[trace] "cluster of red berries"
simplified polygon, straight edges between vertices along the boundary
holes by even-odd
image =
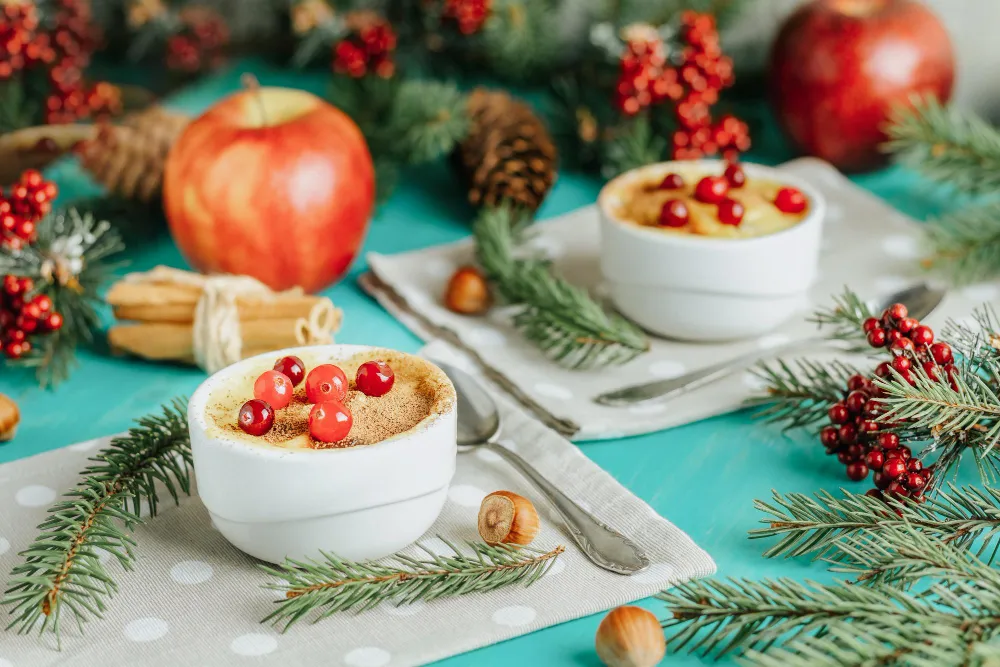
[[[54,310],[51,298],[43,294],[31,295],[35,287],[31,278],[4,275],[0,292],[0,342],[4,354],[7,358],[16,359],[28,354],[33,348],[29,337],[53,332],[63,328],[63,316]]]
[[[881,427],[893,427],[875,420],[885,412],[882,390],[863,376],[852,376],[848,382],[848,392],[844,400],[834,404],[827,413],[832,424],[821,429],[820,438],[828,453],[835,454],[846,467],[848,478],[857,481],[865,479],[870,471],[874,473],[875,488],[868,491],[868,495],[882,497],[886,494],[920,500],[931,478],[932,467],[925,468],[920,460],[913,457],[910,449],[900,444],[898,435]],[[879,348],[887,347],[893,354],[893,361],[880,363],[875,370],[876,377],[891,379],[897,375],[910,384],[915,384],[914,364],[918,365],[931,380],[952,381],[955,370],[953,352],[947,343],[934,341],[934,331],[909,316],[904,304],[893,304],[877,318],[873,317],[863,321],[863,328],[872,347]]]
[[[272,370],[266,371],[257,378],[254,385],[254,398],[243,405],[238,415],[237,423],[244,432],[259,437],[269,432],[274,425],[275,411],[286,408],[293,400],[295,387],[305,381],[305,400],[313,405],[308,419],[310,436],[321,443],[333,443],[342,441],[349,435],[353,422],[352,414],[344,402],[349,389],[347,376],[341,368],[333,364],[318,365],[307,374],[304,362],[297,356],[286,356],[277,361]],[[379,397],[389,392],[394,384],[394,372],[385,361],[373,360],[360,364],[355,379],[355,388],[369,397]]]
[[[195,7],[179,12],[180,29],[167,40],[165,62],[169,70],[187,75],[219,67],[225,60],[225,54],[230,38],[228,25],[223,17],[213,10],[203,7]]]
[[[445,0],[442,12],[442,18],[446,21],[453,21],[460,33],[464,35],[471,35],[477,33],[481,28],[491,13],[492,0]]]
[[[58,190],[55,184],[45,180],[37,170],[25,170],[18,181],[6,194],[0,191],[0,248],[18,249],[35,240],[39,221],[50,211]]]
[[[368,21],[334,46],[334,57],[333,68],[335,72],[346,74],[353,78],[362,78],[371,72],[382,78],[391,78],[395,72],[394,53],[396,46],[396,35],[390,23],[381,18]]]
[[[38,55],[39,48],[37,44],[38,15],[33,4],[27,3],[7,3],[0,7],[0,63],[0,80],[8,79],[21,70],[32,60],[32,56]]]

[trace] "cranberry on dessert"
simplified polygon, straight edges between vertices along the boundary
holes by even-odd
[[[687,206],[683,200],[677,199],[672,199],[665,202],[661,210],[659,219],[660,225],[668,227],[683,227],[689,222],[689,212]]]
[[[718,204],[718,215],[721,223],[734,226],[740,225],[743,219],[745,211],[743,204],[737,200],[726,197]]]
[[[310,403],[319,403],[331,400],[342,401],[346,396],[348,388],[348,380],[343,370],[334,364],[324,364],[315,367],[309,373],[306,379],[306,388],[307,398]]]
[[[245,403],[240,410],[238,418],[238,424],[241,429],[248,434],[254,436],[261,436],[267,433],[272,427],[274,423],[274,412],[271,406],[265,401],[258,399],[253,399]]]
[[[304,362],[297,356],[285,356],[276,362],[273,369],[287,376],[291,382],[293,387],[297,387],[305,378],[306,371]]]
[[[268,370],[259,376],[254,385],[254,397],[264,401],[276,410],[280,410],[288,406],[292,399],[294,390],[291,380],[284,374],[275,370]]]
[[[663,179],[659,185],[659,189],[664,190],[676,190],[684,187],[684,180],[678,173],[668,173]]]
[[[800,213],[805,210],[807,203],[806,199],[803,193],[796,188],[788,187],[783,187],[777,192],[774,203],[777,208],[784,213]]]
[[[364,363],[358,368],[356,379],[357,388],[363,393],[369,396],[378,397],[383,395],[390,391],[394,383],[394,373],[387,363],[381,360],[372,360]]]
[[[730,188],[737,189],[742,187],[746,184],[747,177],[740,164],[736,163],[730,163],[727,167],[724,173],[724,177],[728,181]]]
[[[699,201],[711,204],[716,204],[720,203],[729,191],[729,183],[724,177],[706,176],[699,181],[695,189],[695,198]]]
[[[338,400],[330,400],[314,404],[309,416],[309,430],[312,437],[322,442],[332,443],[341,441],[349,435],[353,422],[353,418],[347,407]]]

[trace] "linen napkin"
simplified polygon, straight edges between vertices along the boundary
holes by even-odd
[[[424,340],[440,339],[469,355],[502,389],[548,425],[574,440],[603,439],[651,432],[735,410],[760,389],[758,377],[745,372],[664,402],[617,408],[598,405],[590,399],[597,394],[646,381],[672,377],[756,350],[765,354],[770,347],[816,335],[816,328],[805,320],[817,307],[825,306],[848,285],[864,299],[879,299],[927,278],[919,267],[919,224],[851,182],[828,163],[806,157],[779,167],[811,183],[828,200],[818,280],[802,303],[800,315],[773,332],[753,340],[719,344],[688,343],[652,337],[652,350],[622,366],[583,371],[566,370],[549,361],[511,327],[509,310],[497,309],[482,317],[461,316],[446,309],[440,302],[448,279],[456,268],[473,260],[473,246],[470,240],[389,256],[372,253],[368,255],[370,271],[361,277],[361,286]],[[600,296],[598,209],[588,206],[534,226],[533,246],[549,255],[558,273]],[[975,306],[1000,296],[997,282],[971,286],[951,293],[926,322],[939,327],[947,318],[967,318]],[[793,356],[837,356],[821,347],[812,350],[799,348]]]
[[[715,563],[692,540],[588,459],[576,447],[529,416],[510,400],[497,395],[504,421],[503,442],[520,453],[559,488],[613,528],[632,538],[645,550],[653,565],[630,578],[610,573],[590,563],[572,541],[555,512],[534,488],[495,454],[484,451],[461,454],[443,513],[421,543],[442,554],[451,552],[437,535],[455,544],[477,539],[476,519],[481,498],[494,490],[507,489],[533,499],[543,526],[533,545],[542,548],[567,547],[545,576],[529,587],[506,587],[492,592],[401,607],[384,605],[365,612],[337,614],[314,625],[302,621],[284,634],[258,621],[270,612],[279,594],[260,586],[273,580],[257,568],[258,561],[237,551],[214,528],[198,496],[183,498],[178,507],[165,502],[162,514],[136,529],[138,561],[134,572],[124,572],[114,559],[107,564],[120,586],[103,620],[87,623],[81,637],[69,617],[64,618],[62,650],[56,650],[53,636],[4,634],[0,640],[0,665],[20,667],[79,666],[126,664],[172,667],[179,665],[343,665],[347,667],[400,667],[424,664],[643,598],[671,585],[715,572]],[[9,572],[34,537],[47,507],[74,484],[87,459],[108,443],[105,439],[81,443],[0,466],[0,572]],[[466,365],[446,349],[429,346],[427,355]]]

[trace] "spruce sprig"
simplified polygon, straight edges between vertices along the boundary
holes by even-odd
[[[528,339],[536,344],[548,358],[568,368],[586,369],[626,363],[649,348],[649,341],[639,328],[618,314],[606,310],[583,289],[555,275],[546,259],[520,255],[519,245],[529,219],[525,213],[507,205],[494,209],[484,209],[474,223],[477,259],[503,298],[519,308],[513,319],[514,326]]]
[[[314,615],[313,623],[339,612],[367,610],[387,601],[399,606],[437,599],[490,591],[513,584],[529,586],[538,580],[565,550],[561,545],[547,552],[527,547],[518,548],[508,545],[491,546],[484,543],[465,543],[471,553],[464,553],[452,543],[440,538],[453,551],[452,555],[438,555],[420,544],[415,545],[428,555],[420,558],[400,553],[383,563],[346,561],[328,553],[322,553],[322,559],[301,561],[290,559],[278,567],[261,566],[264,571],[280,580],[264,587],[284,593],[285,598],[277,602],[278,607],[261,621],[280,626],[283,632],[308,615]]]
[[[869,305],[850,289],[845,287],[841,295],[833,297],[833,305],[816,311],[809,320],[826,330],[828,338],[845,342],[862,352],[870,352],[870,348],[866,343],[864,336],[863,324],[866,319],[875,316]]]
[[[782,424],[785,430],[813,427],[827,419],[827,412],[830,406],[844,398],[848,378],[862,372],[855,367],[838,360],[827,362],[799,359],[792,362],[780,360],[771,363],[763,362],[751,371],[766,384],[765,395],[751,399],[751,403],[766,407],[756,415],[767,421]]]
[[[922,504],[894,500],[886,501],[846,491],[839,498],[823,490],[812,496],[798,493],[781,494],[774,490],[771,501],[755,500],[754,507],[766,515],[760,520],[766,527],[750,530],[750,539],[778,537],[778,541],[764,552],[765,557],[797,557],[809,555],[816,559],[842,557],[847,555],[836,546],[846,538],[861,533],[873,533],[908,526],[938,537],[957,548],[969,549],[978,557],[985,557],[987,563],[992,563],[1000,546],[1000,491],[989,487],[958,487],[949,484],[948,489],[927,497]]]
[[[80,629],[87,620],[101,618],[118,586],[100,558],[102,553],[109,553],[127,570],[131,570],[135,560],[133,531],[140,522],[140,509],[145,504],[151,517],[157,515],[160,484],[176,503],[181,493],[190,494],[192,461],[186,415],[186,401],[178,399],[163,408],[162,414],[144,417],[124,436],[113,439],[108,447],[90,460],[94,462],[82,471],[80,484],[49,509],[48,516],[38,527],[41,532],[30,546],[19,554],[24,560],[14,567],[0,605],[7,606],[12,617],[7,629],[15,629],[20,634],[50,631],[60,637],[64,610],[70,613]]]
[[[958,284],[970,284],[1000,275],[1000,213],[1000,203],[993,202],[960,209],[940,217],[929,220],[925,228],[925,241],[926,251],[922,263],[926,268],[944,273]]]

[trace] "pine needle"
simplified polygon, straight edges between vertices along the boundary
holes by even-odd
[[[283,592],[286,598],[277,602],[278,607],[261,621],[281,626],[282,632],[312,613],[314,623],[339,612],[353,611],[361,612],[386,602],[401,606],[418,602],[491,591],[509,585],[529,586],[538,580],[565,550],[561,545],[547,552],[531,548],[468,542],[466,545],[472,554],[465,554],[452,544],[440,538],[453,550],[453,555],[440,555],[417,543],[428,556],[420,558],[398,553],[386,563],[345,561],[332,554],[322,552],[322,560],[288,560],[280,566],[260,566],[263,570],[283,582],[266,584],[266,588]]]
[[[192,461],[186,415],[186,402],[179,399],[164,408],[162,415],[142,417],[126,436],[115,438],[81,474],[82,482],[48,510],[48,516],[38,527],[41,532],[27,549],[19,554],[25,560],[14,567],[0,605],[7,606],[12,617],[7,629],[15,629],[19,634],[53,632],[59,639],[64,611],[68,611],[82,632],[84,622],[101,618],[118,586],[101,559],[101,554],[109,554],[127,570],[131,570],[135,559],[133,530],[141,522],[140,509],[145,504],[151,517],[157,514],[159,501],[158,482],[176,503],[181,493],[190,494]]]
[[[839,361],[821,362],[803,359],[792,362],[781,360],[769,363],[763,362],[751,371],[766,384],[764,395],[750,399],[749,404],[767,406],[756,415],[770,422],[782,424],[784,430],[813,427],[825,421],[829,407],[845,397],[848,378],[857,374],[865,375],[857,368]]]
[[[474,223],[474,232],[478,261],[505,300],[520,307],[514,318],[514,326],[529,340],[535,343],[548,358],[568,368],[587,369],[625,363],[649,348],[649,342],[641,330],[620,315],[606,310],[583,289],[554,275],[547,261],[534,257],[518,257],[518,246],[521,232],[528,222],[527,215],[508,205],[495,209],[484,209]]]
[[[929,221],[925,228],[925,238],[926,254],[923,263],[926,268],[940,272],[950,277],[958,284],[969,284],[997,277],[1000,273],[1000,203],[993,202],[982,205],[968,207]]]

